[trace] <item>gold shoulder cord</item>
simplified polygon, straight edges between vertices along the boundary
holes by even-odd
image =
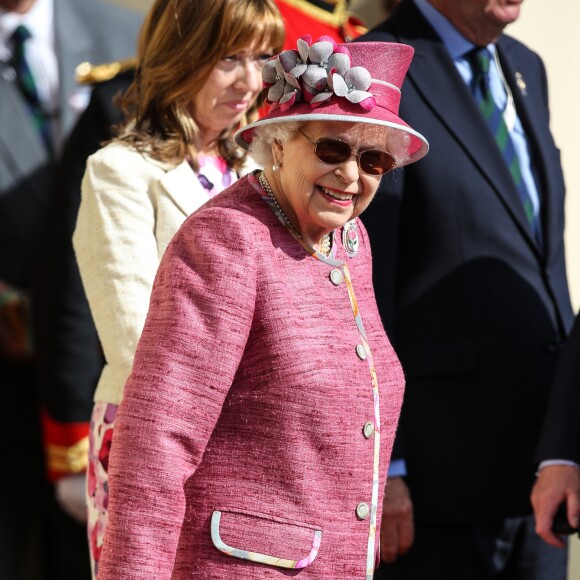
[[[84,85],[101,83],[112,79],[119,74],[125,71],[136,67],[136,58],[131,58],[118,61],[96,65],[87,62],[83,62],[76,67],[75,72],[75,78],[78,83]]]

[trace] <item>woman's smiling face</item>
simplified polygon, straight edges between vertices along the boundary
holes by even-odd
[[[361,171],[355,154],[339,165],[329,165],[318,159],[314,152],[314,145],[298,130],[293,138],[283,143],[275,143],[273,147],[274,158],[281,168],[273,174],[277,200],[283,210],[309,243],[316,244],[322,236],[361,214],[368,206],[375,194],[380,182],[380,176],[367,174]],[[304,125],[301,130],[312,140],[327,138],[343,140],[356,150],[376,149],[387,151],[388,129],[371,124],[322,121],[313,121]]]

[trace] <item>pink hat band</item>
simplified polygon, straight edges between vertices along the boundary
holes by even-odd
[[[398,112],[401,99],[401,92],[399,88],[383,81],[372,79],[372,83],[368,90],[373,96],[376,102],[376,106],[384,108],[398,116]]]
[[[401,96],[401,87],[413,55],[413,48],[405,44],[380,42],[337,44],[331,37],[322,37],[313,43],[310,35],[299,38],[297,50],[287,50],[272,58],[261,71],[266,90],[266,103],[269,107],[268,113],[257,121],[240,129],[235,136],[236,143],[245,149],[249,148],[256,128],[269,124],[285,122],[334,121],[367,123],[386,127],[389,131],[389,151],[395,158],[399,167],[420,159],[428,152],[428,144],[425,138],[406,124],[398,115]]]

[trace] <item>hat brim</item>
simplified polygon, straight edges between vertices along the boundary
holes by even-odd
[[[364,114],[342,113],[327,113],[314,111],[309,107],[310,111],[281,115],[269,115],[257,121],[242,128],[235,133],[234,138],[237,144],[248,151],[253,139],[255,128],[279,123],[320,121],[331,122],[361,123],[384,127],[390,130],[388,136],[388,151],[396,159],[396,167],[401,167],[419,160],[427,154],[429,146],[425,137],[410,127],[396,115],[387,110],[382,110],[382,120]]]

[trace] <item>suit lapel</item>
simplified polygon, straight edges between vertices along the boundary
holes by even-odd
[[[0,133],[0,144],[2,158],[8,160],[13,169],[14,176],[23,176],[33,174],[42,166],[49,162],[49,158],[37,130],[33,125],[30,115],[16,85],[10,78],[8,68],[0,76],[0,95],[2,95],[2,104],[0,108],[0,125],[3,129]],[[34,180],[30,180],[31,185],[39,185]],[[18,138],[13,137],[18,134]]]
[[[186,217],[188,216],[209,199],[208,194],[195,175],[188,163],[185,161],[173,169],[169,170],[159,182],[161,187],[169,197]]]
[[[558,229],[552,225],[558,214],[558,197],[550,194],[556,189],[552,181],[552,175],[546,162],[552,155],[552,138],[547,124],[537,122],[537,120],[545,118],[545,110],[540,109],[542,102],[542,96],[536,95],[528,96],[528,88],[522,89],[520,83],[525,83],[526,71],[520,69],[520,63],[517,62],[506,43],[500,39],[497,48],[505,78],[512,92],[517,112],[525,131],[537,178],[543,217],[542,223],[544,236],[545,255],[548,256],[554,244],[550,234]]]
[[[95,37],[95,32],[88,29],[90,24],[88,16],[84,16],[83,3],[78,0],[55,0],[55,24],[57,44],[57,52],[59,61],[60,107],[62,132],[64,137],[68,135],[79,112],[71,104],[71,96],[77,92],[82,92],[84,88],[79,88],[75,78],[75,68],[95,51],[94,45]],[[71,1],[76,3],[74,7],[70,6]]]
[[[400,41],[414,46],[415,54],[405,82],[411,82],[426,104],[447,128],[464,150],[503,203],[523,235],[538,254],[539,250],[530,228],[516,187],[503,158],[468,88],[461,77],[441,40],[427,23],[413,2],[403,2],[395,15],[406,23],[399,29],[409,32],[400,35]],[[431,147],[437,147],[436,142],[430,142]],[[446,79],[443,83],[439,79]],[[405,86],[402,91],[405,95]],[[404,95],[402,102],[404,107]]]

